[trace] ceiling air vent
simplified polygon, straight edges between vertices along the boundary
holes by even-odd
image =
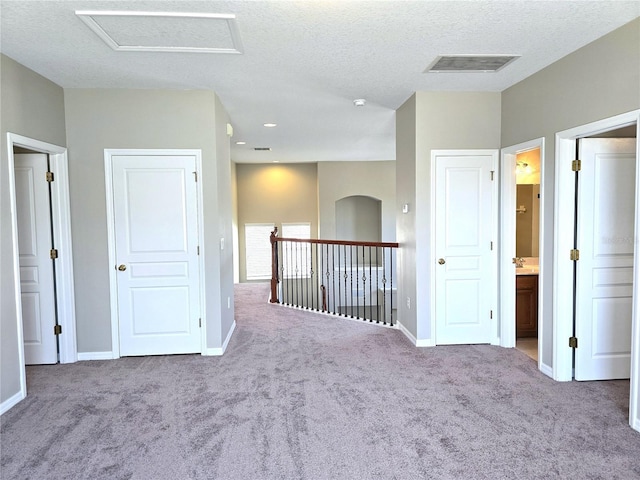
[[[257,151],[271,151],[271,147],[254,147],[254,150]]]
[[[433,72],[440,73],[455,73],[460,72],[464,73],[477,72],[497,72],[521,56],[517,55],[443,55],[438,57],[426,68],[425,73]]]

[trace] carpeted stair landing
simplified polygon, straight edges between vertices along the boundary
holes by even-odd
[[[27,368],[28,398],[1,417],[1,479],[245,479],[627,479],[640,478],[640,435],[628,426],[629,381],[556,383],[539,372],[535,362],[517,350],[483,345],[416,348],[398,331],[267,304],[267,285],[236,286],[236,330],[223,357],[203,357],[199,355],[144,357]]]

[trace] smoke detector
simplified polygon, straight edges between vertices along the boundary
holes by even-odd
[[[353,99],[354,106],[359,107],[361,107],[365,106],[366,102],[366,100],[364,99],[355,99],[354,101]]]

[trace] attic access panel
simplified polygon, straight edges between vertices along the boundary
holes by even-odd
[[[426,68],[425,73],[466,73],[489,72],[497,72],[521,56],[517,55],[449,55],[445,56],[443,55],[438,57]]]
[[[76,15],[101,39],[110,47],[117,51],[223,53],[242,54],[243,49],[234,14],[222,14],[171,12],[105,11],[75,11]]]

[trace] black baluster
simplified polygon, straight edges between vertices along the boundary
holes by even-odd
[[[393,251],[394,250],[390,249],[390,283],[390,325],[393,326]]]
[[[370,322],[374,321],[373,320],[373,307],[372,286],[372,271],[371,246],[368,247],[369,265],[369,292],[370,294],[369,299],[371,305],[370,308],[370,314],[369,312]]]
[[[353,303],[354,298],[353,291],[353,247],[354,246],[350,245],[349,250],[349,257],[350,257],[349,261],[350,265],[350,295],[349,293],[350,299],[350,314],[351,318],[354,318],[354,311],[355,311]]]
[[[365,248],[366,247],[362,246],[362,254],[363,273],[362,277],[363,285],[363,319],[367,320],[366,319],[366,279]]]
[[[383,275],[382,279],[383,293],[383,297],[382,304],[384,323],[386,324],[387,317],[386,316],[386,268],[385,247],[383,247],[382,250],[382,259]]]

